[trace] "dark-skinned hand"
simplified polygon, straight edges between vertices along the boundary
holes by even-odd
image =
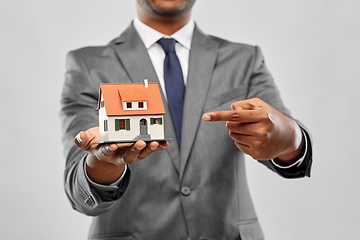
[[[257,160],[268,160],[277,158],[282,164],[291,164],[300,158],[304,152],[304,143],[302,131],[296,122],[292,119],[286,116],[258,98],[235,102],[231,106],[232,110],[207,113],[203,115],[203,121],[226,121],[226,127],[228,128],[230,137],[235,141],[235,145],[242,151]]]
[[[93,181],[103,184],[108,184],[117,180],[121,175],[126,164],[131,164],[136,161],[144,159],[155,152],[166,149],[169,145],[167,141],[161,142],[154,141],[147,143],[143,141],[138,141],[134,143],[119,143],[97,144],[100,140],[99,131],[99,127],[95,127],[84,131],[82,131],[75,137],[74,142],[78,148],[87,152],[88,154],[86,158],[86,169],[89,176]]]

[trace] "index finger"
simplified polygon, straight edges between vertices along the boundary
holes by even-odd
[[[227,110],[225,111],[219,111],[207,113],[206,112],[203,116],[203,120],[206,121],[223,121],[246,122],[248,123],[253,122],[258,122],[261,120],[261,116],[259,116],[259,114],[258,110]]]

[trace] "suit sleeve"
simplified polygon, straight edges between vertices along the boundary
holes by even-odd
[[[253,61],[252,68],[252,73],[249,84],[249,89],[247,98],[259,98],[266,102],[273,107],[284,114],[291,118],[290,112],[284,105],[281,99],[280,94],[274,82],[272,77],[265,64],[264,58],[259,48],[255,46],[255,57]],[[299,121],[295,120],[303,131],[306,136],[307,142],[307,151],[305,154],[304,160],[302,162],[299,166],[295,166],[288,168],[280,168],[278,167],[270,161],[258,161],[273,171],[285,178],[301,178],[306,176],[310,177],[311,168],[312,162],[312,152],[311,137],[305,127]]]
[[[86,153],[75,146],[74,142],[74,138],[80,131],[84,131],[90,128],[98,126],[98,121],[97,104],[99,92],[99,83],[93,81],[85,63],[86,56],[86,51],[77,51],[68,53],[66,61],[66,74],[61,96],[61,106],[60,113],[62,136],[62,140],[64,148],[64,155],[66,159],[66,163],[64,175],[64,183],[65,191],[74,209],[75,209],[87,215],[95,216],[109,210],[116,200],[120,198],[125,192],[130,180],[131,171],[127,171],[121,183],[117,186],[107,186],[102,189],[94,188],[87,180],[84,168]]]

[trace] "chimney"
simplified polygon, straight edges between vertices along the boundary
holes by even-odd
[[[148,79],[144,79],[145,88],[148,88]]]

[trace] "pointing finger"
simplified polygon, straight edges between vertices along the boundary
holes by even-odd
[[[258,110],[232,110],[222,111],[207,113],[203,115],[203,120],[206,121],[223,121],[238,122],[247,123],[260,122],[264,117],[264,112],[260,109],[256,109]]]
[[[239,111],[229,110],[227,111],[221,111],[209,113],[204,114],[203,116],[203,120],[206,121],[238,121],[240,120],[239,116],[240,117]]]

